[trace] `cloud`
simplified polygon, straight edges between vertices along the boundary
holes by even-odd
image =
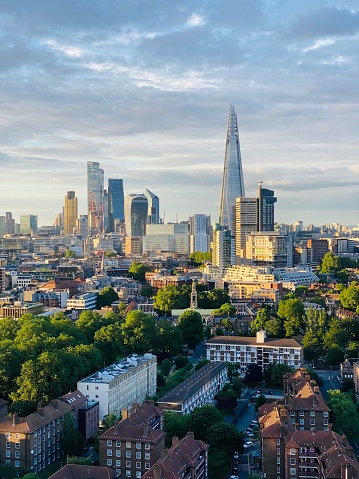
[[[203,17],[200,15],[193,13],[186,23],[186,26],[191,27],[195,27],[202,26],[206,23]]]

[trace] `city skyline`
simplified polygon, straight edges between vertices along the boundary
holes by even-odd
[[[276,222],[292,223],[298,219],[319,225],[325,223],[358,224],[358,87],[358,54],[357,43],[359,12],[355,0],[325,1],[308,4],[295,0],[287,4],[277,1],[234,1],[192,2],[184,0],[180,5],[154,2],[70,2],[63,0],[53,3],[37,0],[31,3],[20,0],[16,2],[1,2],[1,125],[0,167],[1,171],[0,207],[2,214],[10,210],[17,220],[25,214],[37,214],[39,225],[50,224],[62,209],[66,191],[76,191],[79,214],[87,214],[86,165],[88,161],[99,162],[105,173],[105,186],[109,178],[123,178],[126,194],[151,189],[161,200],[160,217],[166,210],[166,221],[185,220],[194,213],[211,215],[212,222],[218,221],[219,214],[228,106],[234,104],[237,112],[246,195],[253,198],[260,180],[277,195]]]

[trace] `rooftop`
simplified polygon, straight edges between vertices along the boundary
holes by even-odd
[[[293,339],[289,338],[266,338],[264,343],[258,343],[256,337],[240,336],[218,336],[208,340],[205,344],[219,344],[255,346],[260,344],[266,346],[275,348],[279,347],[296,348],[301,348],[302,346],[297,342]]]

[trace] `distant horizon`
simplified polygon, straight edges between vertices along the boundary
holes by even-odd
[[[16,219],[22,214],[37,214],[42,225],[52,225],[55,217],[62,209],[67,191],[76,191],[80,214],[87,214],[86,161],[98,161],[105,172],[105,185],[109,178],[123,178],[125,193],[141,193],[147,187],[159,197],[161,218],[165,213],[166,221],[184,220],[194,213],[209,214],[213,223],[219,219],[228,112],[230,105],[234,105],[237,114],[246,197],[255,197],[258,181],[276,194],[275,222],[292,224],[299,219],[308,224],[337,223],[356,226],[359,222],[359,115],[358,104],[359,52],[357,46],[359,14],[357,0],[342,0],[339,8],[335,0],[303,4],[301,0],[288,2],[247,0],[160,2],[79,2],[35,0],[19,0],[3,3],[0,13],[2,27],[1,72],[0,215],[10,210]]]

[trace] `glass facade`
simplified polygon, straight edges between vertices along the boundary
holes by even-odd
[[[233,105],[231,105],[229,112],[227,133],[225,157],[221,199],[220,210],[220,216],[219,221],[221,225],[233,230],[234,226],[234,213],[237,197],[245,196],[245,195],[241,158],[239,136],[238,132],[237,117]]]
[[[130,237],[137,236],[145,236],[146,232],[146,227],[148,208],[148,201],[145,195],[141,194],[130,194],[126,195],[125,208],[125,219],[126,235]]]
[[[124,221],[124,198],[123,179],[108,179],[108,201],[109,231],[114,233],[115,229],[115,221],[122,222]]]
[[[104,170],[100,168],[100,164],[97,162],[89,162],[87,163],[88,209],[88,226],[90,234],[97,234],[102,232],[103,228],[103,207],[104,185]]]
[[[146,188],[145,193],[145,195],[148,201],[148,214],[147,223],[150,224],[158,224],[159,222],[159,199],[157,195],[156,195]]]
[[[259,203],[259,231],[274,231],[274,205],[277,201],[277,199],[274,195],[274,191],[267,189],[261,187],[261,183],[259,183],[258,193]]]

